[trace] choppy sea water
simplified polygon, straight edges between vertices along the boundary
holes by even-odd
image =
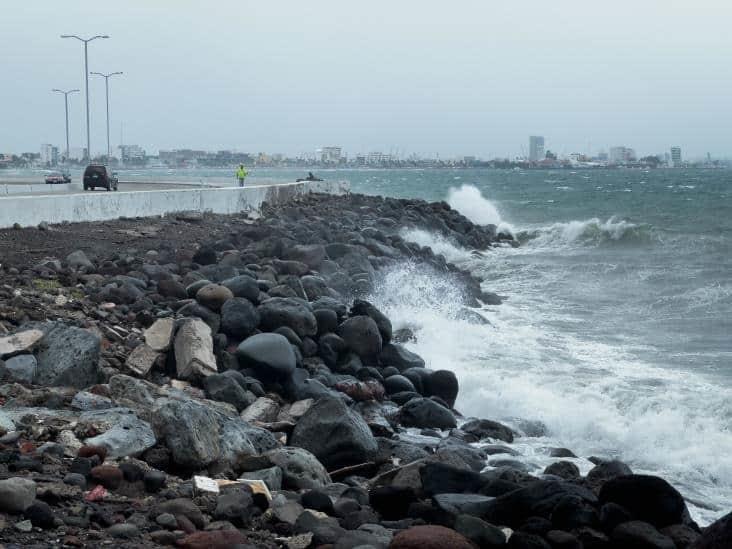
[[[613,456],[625,461],[637,472],[659,474],[674,484],[688,499],[694,518],[706,524],[732,508],[732,171],[677,170],[642,171],[614,170],[568,172],[471,170],[445,171],[377,172],[350,177],[354,191],[445,200],[477,223],[494,223],[516,235],[521,247],[496,249],[479,256],[427,231],[411,230],[403,236],[438,252],[483,277],[485,288],[506,297],[505,303],[481,310],[491,325],[473,325],[457,319],[455,290],[444,281],[411,265],[389,272],[374,298],[396,322],[416,329],[418,340],[411,347],[426,359],[430,367],[452,369],[459,375],[461,391],[457,406],[465,414],[504,420],[533,436],[518,439],[524,459],[539,471],[554,459],[547,457],[546,447],[567,446],[581,456]],[[592,464],[582,458],[576,461],[584,473]]]

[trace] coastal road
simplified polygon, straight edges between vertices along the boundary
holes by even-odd
[[[91,192],[107,192],[101,188],[94,191],[84,191],[79,183],[73,183],[69,185],[49,185],[42,183],[26,181],[0,181],[0,195],[27,196],[51,194],[55,195]],[[166,183],[119,181],[119,191],[142,191],[165,190],[180,190],[210,187],[219,187],[232,186],[219,183],[166,182]],[[7,185],[7,192],[2,192]]]

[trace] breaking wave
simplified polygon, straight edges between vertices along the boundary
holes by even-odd
[[[553,247],[571,245],[586,245],[597,246],[605,244],[642,244],[652,241],[656,236],[651,226],[647,224],[637,224],[611,217],[607,221],[603,221],[598,218],[592,218],[587,220],[556,223],[546,226],[517,231],[516,236],[520,242],[532,247]]]
[[[474,223],[480,225],[495,225],[498,231],[514,234],[514,230],[512,226],[503,220],[496,206],[482,195],[479,189],[471,185],[463,185],[458,188],[451,188],[448,192],[447,202],[454,209],[458,211]]]

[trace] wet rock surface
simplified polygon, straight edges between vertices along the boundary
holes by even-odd
[[[571,450],[547,448],[544,466],[524,461],[514,442],[532,433],[496,418],[464,418],[456,408],[460,382],[446,364],[431,364],[412,351],[413,330],[393,323],[369,298],[384,271],[407,261],[444,276],[461,292],[464,308],[501,301],[480,288],[480,281],[430,250],[404,240],[399,233],[404,227],[431,230],[463,247],[484,250],[500,243],[494,227],[476,226],[445,204],[375,197],[311,195],[277,206],[265,206],[257,220],[243,215],[120,221],[0,232],[3,249],[0,276],[0,539],[6,547],[310,547],[361,548],[588,547],[726,547],[730,539],[729,516],[703,531],[690,518],[682,496],[661,478],[634,474],[620,461],[601,462],[583,475]]]

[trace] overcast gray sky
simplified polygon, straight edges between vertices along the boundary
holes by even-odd
[[[119,143],[121,125],[125,143],[137,143],[152,152],[169,148],[231,149],[295,154],[326,145],[341,145],[350,153],[371,151],[491,157],[526,153],[528,134],[546,135],[547,147],[561,154],[622,144],[634,147],[641,153],[665,152],[671,145],[681,145],[686,155],[732,156],[732,3],[722,0],[615,0],[611,2],[516,0],[371,0],[362,3],[331,0],[246,1],[128,0],[115,2],[76,0],[0,0],[0,152],[37,151],[42,142],[64,142],[63,97],[50,92],[52,87],[83,87],[83,47],[78,41],[59,39],[59,34],[109,34],[111,39],[90,44],[90,71],[125,71],[125,76],[111,82],[113,147]],[[93,152],[105,149],[104,79],[90,80]],[[83,94],[71,99],[71,147],[84,145]]]

